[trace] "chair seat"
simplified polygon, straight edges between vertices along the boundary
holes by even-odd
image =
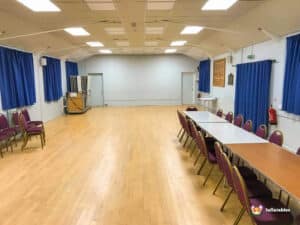
[[[29,125],[42,126],[43,125],[43,121],[30,121],[26,123]]]
[[[238,168],[241,175],[244,179],[257,179],[257,177],[255,173],[250,169],[247,167],[242,166],[238,167]]]
[[[17,132],[15,128],[7,128],[3,129],[0,131],[8,135],[9,136],[14,136]]]
[[[248,192],[248,196],[249,198],[258,197],[267,197],[271,198],[272,196],[272,192],[261,182],[260,181],[251,179],[252,180],[246,180],[245,178],[245,182],[247,187]]]
[[[34,126],[26,128],[26,132],[29,134],[39,134],[43,132],[43,128],[41,127]]]
[[[260,215],[253,215],[254,222],[258,225],[291,225],[293,222],[293,217],[291,213],[287,212],[268,212],[264,209],[266,208],[271,209],[269,208],[278,209],[285,208],[285,206],[278,200],[270,198],[250,198],[250,206],[254,206],[257,207],[261,206],[263,207],[262,214]]]

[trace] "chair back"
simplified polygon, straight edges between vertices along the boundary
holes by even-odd
[[[200,148],[202,148],[200,136],[198,135],[200,135],[198,130],[197,130],[196,126],[192,120],[188,120],[190,124],[190,128],[192,136],[196,144],[199,151],[202,152],[202,149]]]
[[[233,119],[233,113],[232,112],[228,112],[225,117],[225,121],[226,120],[231,123],[232,123]]]
[[[248,120],[244,123],[243,128],[243,129],[249,132],[252,132],[253,130],[252,124],[252,120]]]
[[[233,189],[234,187],[232,177],[232,166],[230,161],[226,154],[223,152],[222,151],[221,158],[223,172],[227,181],[228,185],[232,187]]]
[[[223,153],[222,148],[219,142],[216,141],[214,144],[214,147],[216,155],[217,163],[219,167],[219,169],[222,170],[220,171],[224,173],[223,170],[222,154]]]
[[[19,113],[18,122],[19,125],[22,131],[22,132],[26,132],[27,128],[28,128],[28,124],[24,117],[25,116],[21,113]]]
[[[232,173],[232,177],[234,185],[235,193],[236,191],[239,200],[248,213],[251,215],[250,208],[250,203],[249,201],[247,188],[245,182],[236,166],[233,166]]]
[[[23,114],[25,121],[30,122],[31,121],[29,113],[27,109],[24,109],[20,112]]]
[[[186,116],[181,112],[179,112],[180,116],[180,117],[182,121],[183,128],[188,135],[191,136],[191,133],[188,123]]]
[[[244,119],[242,115],[240,114],[239,114],[235,117],[234,121],[234,125],[235,125],[239,127],[241,127],[243,123]]]
[[[178,119],[182,128],[184,128],[183,124],[183,120],[182,120],[180,112],[177,110],[177,113]]]
[[[199,136],[200,143],[201,149],[200,149],[205,157],[209,160],[208,153],[208,151],[204,136],[203,135],[201,132],[198,132]]]
[[[19,114],[16,110],[16,112],[13,112],[12,115],[12,119],[13,123],[17,126],[19,125]]]
[[[219,117],[222,117],[223,115],[223,110],[222,109],[218,109],[217,113],[215,114]]]
[[[256,135],[264,139],[266,139],[267,135],[267,129],[266,125],[263,124],[261,125],[257,128]]]
[[[6,115],[0,114],[0,129],[4,129],[9,128],[9,124],[6,117],[4,116]]]
[[[186,108],[186,111],[198,111],[198,109],[197,108],[193,106],[190,106]]]
[[[299,147],[296,153],[298,155],[300,155],[300,147]]]
[[[283,133],[279,130],[274,130],[269,139],[270,142],[275,144],[279,146],[282,146],[283,142]]]

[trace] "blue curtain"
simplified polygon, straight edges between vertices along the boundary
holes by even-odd
[[[199,65],[199,83],[198,90],[204,92],[209,93],[210,91],[210,60],[204,60],[206,61],[201,61]]]
[[[32,54],[2,47],[0,47],[0,86],[2,105],[3,110],[6,110],[25,106],[32,105],[36,102],[35,88],[34,75],[33,56]]]
[[[69,91],[71,90],[70,83],[70,76],[78,75],[78,64],[74,62],[66,61],[65,66],[66,64],[66,74],[67,86],[67,90]]]
[[[282,109],[288,112],[300,115],[300,35],[298,35],[287,38],[287,50],[286,59],[285,76],[283,92],[283,98]]]
[[[44,57],[47,61],[47,65],[43,67],[44,89],[45,99],[47,102],[59,100],[62,96],[62,91],[61,70],[61,63],[59,59],[57,59],[49,57]]]
[[[268,124],[269,91],[270,93],[270,83],[272,64],[272,60],[267,60],[263,61],[252,63],[241,64],[237,65],[236,86],[235,95],[235,115],[240,114],[244,116],[245,120],[252,119],[253,125],[254,132],[260,124]]]

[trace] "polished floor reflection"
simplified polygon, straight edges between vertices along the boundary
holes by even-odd
[[[197,176],[193,167],[193,160],[178,142],[176,136],[179,126],[176,115],[176,110],[183,107],[117,107],[95,108],[82,115],[63,116],[47,123],[46,128],[47,141],[45,149],[41,150],[39,139],[32,139],[24,152],[20,151],[20,143],[13,153],[5,153],[4,158],[0,160],[0,225],[161,225],[231,225],[239,212],[240,206],[235,195],[229,202],[225,211],[221,213],[219,209],[229,189],[220,188],[214,197],[212,193],[220,174],[215,172],[206,186],[202,188],[203,176]],[[239,225],[251,224],[248,216],[244,216]]]

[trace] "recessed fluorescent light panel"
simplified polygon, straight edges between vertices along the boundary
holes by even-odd
[[[31,10],[35,12],[57,12],[62,11],[56,5],[49,0],[18,0],[16,1],[22,4]]]
[[[187,42],[188,41],[180,40],[179,41],[175,41],[171,42],[171,46],[182,46],[186,44]]]
[[[113,52],[109,49],[102,49],[98,51],[101,53],[104,54],[110,54]]]
[[[87,4],[91,10],[100,11],[104,11],[115,10],[115,8],[114,4],[112,0],[85,0]]]
[[[182,35],[188,35],[197,34],[204,29],[202,28],[204,27],[199,26],[186,26],[181,32]]]
[[[74,36],[88,36],[91,34],[87,32],[84,28],[80,27],[71,27],[69,28],[65,28],[64,30],[70,34]]]
[[[87,42],[85,43],[91,47],[103,47],[104,45],[100,42],[96,42],[92,41],[94,42]]]
[[[125,33],[125,32],[124,28],[120,27],[112,27],[110,28],[105,28],[105,31],[110,35],[124,35]]]
[[[228,9],[235,4],[238,0],[208,0],[202,8],[202,10],[226,10]]]
[[[145,46],[150,47],[158,46],[158,42],[156,41],[145,41],[144,44]]]
[[[146,27],[145,32],[147,34],[163,34],[164,28],[162,27]]]
[[[175,0],[148,0],[147,3],[147,9],[150,10],[172,10],[174,6],[175,2]]]
[[[167,49],[166,48],[165,53],[174,53],[178,50],[174,49]]]
[[[129,46],[129,42],[127,41],[117,41],[116,44],[117,46],[124,47],[128,47]]]

